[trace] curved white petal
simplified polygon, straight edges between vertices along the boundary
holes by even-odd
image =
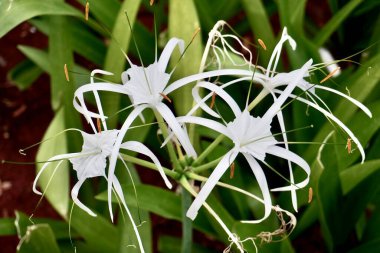
[[[197,155],[195,150],[191,143],[187,133],[184,130],[180,125],[170,109],[164,104],[160,103],[156,105],[156,109],[164,119],[167,123],[168,125],[174,133],[186,152],[188,156],[196,157]]]
[[[303,78],[305,74],[311,66],[313,61],[311,58],[310,60],[303,65],[300,69],[293,71],[288,74],[292,74],[293,76],[292,80],[278,98],[267,111],[262,118],[264,122],[265,121],[273,118],[281,109],[281,107],[288,97],[289,97],[299,81]]]
[[[170,58],[176,46],[178,45],[181,55],[184,51],[184,41],[180,39],[176,38],[171,38],[167,44],[162,52],[160,57],[158,61],[159,69],[161,72],[165,72]]]
[[[231,138],[229,133],[226,127],[222,124],[218,122],[208,119],[200,117],[194,116],[183,116],[181,117],[177,117],[177,121],[181,123],[188,123],[200,125],[207,127],[220,133],[230,138]]]
[[[341,92],[331,88],[324,86],[318,85],[313,86],[318,89],[320,89],[328,91],[336,94],[343,97],[348,100],[352,103],[358,107],[371,118],[372,118],[372,114],[370,110],[367,107],[357,100]]]
[[[200,100],[200,103],[195,104],[190,111],[185,115],[190,116],[200,107],[201,102],[202,103],[205,104],[205,101],[212,97],[213,93],[211,92],[206,95]],[[238,78],[224,84],[220,86],[217,87],[219,87],[222,89],[223,89],[233,84],[244,81],[249,81],[253,78],[249,77],[241,77],[243,78]],[[200,97],[198,90],[199,89],[193,89],[193,92],[197,92],[198,93],[197,96]],[[255,80],[258,82],[259,82],[259,80]],[[218,117],[220,116],[218,115],[217,115]],[[262,82],[261,80],[260,83]]]
[[[193,88],[192,93],[194,99],[197,104],[206,112],[215,117],[220,118],[220,116],[212,110],[209,106],[204,103],[199,95],[198,91],[200,87],[210,90],[212,92],[214,92],[226,102],[234,113],[235,117],[238,117],[241,113],[241,111],[239,107],[233,98],[222,88],[212,83],[203,81],[201,82],[200,82]]]
[[[124,196],[121,185],[117,178],[118,177],[113,176],[112,179],[115,191],[123,205],[126,212],[132,224],[133,229],[135,233],[139,246],[141,253],[143,253],[145,252],[142,244],[141,238],[138,231],[137,227],[135,223],[128,207],[126,204]]]
[[[129,142],[122,143],[120,147],[120,148],[125,149],[136,152],[140,153],[149,157],[154,163],[157,167],[159,172],[164,180],[165,183],[168,188],[170,189],[172,188],[172,184],[171,184],[163,170],[163,169],[159,161],[152,151],[151,151],[143,144],[139,142],[135,141],[127,141]]]
[[[271,198],[266,178],[264,173],[261,167],[257,161],[250,155],[245,153],[243,153],[244,156],[249,164],[250,167],[255,176],[262,193],[263,197],[264,207],[264,215],[261,219],[249,221],[245,221],[245,223],[249,223],[256,224],[261,222],[266,219],[270,215],[272,206]]]
[[[266,78],[263,74],[259,73],[254,73],[252,71],[239,69],[220,69],[222,70],[217,70],[196,74],[185,77],[176,81],[172,83],[166,87],[163,93],[168,94],[173,91],[187,84],[191,83],[195,81],[201,80],[206,78],[224,76],[247,76],[252,78],[253,73],[255,75],[254,76],[253,81],[257,78],[265,79]]]
[[[87,178],[82,178],[84,179],[81,179],[76,183],[72,189],[71,193],[71,197],[72,197],[74,203],[80,208],[86,212],[90,215],[96,217],[97,215],[81,202],[79,201],[78,196],[79,190],[82,185],[86,179]]]
[[[310,167],[307,163],[306,161],[296,154],[292,152],[287,149],[277,146],[273,146],[267,150],[267,153],[276,156],[290,161],[296,164],[302,169],[304,170],[307,175],[306,179],[299,183],[285,187],[283,187],[272,189],[272,191],[290,191],[293,189],[297,189],[305,187],[308,183],[310,178]]]
[[[324,114],[325,116],[329,118],[342,128],[349,136],[352,140],[357,146],[360,153],[361,153],[362,159],[361,163],[364,163],[365,157],[365,153],[363,148],[361,144],[357,138],[349,128],[336,117],[331,113],[320,107],[320,106],[300,97],[298,97],[294,95],[290,95],[289,97],[293,98],[308,105],[308,106],[312,107],[317,110]],[[277,90],[273,90],[277,93],[281,93],[281,91]]]
[[[37,190],[36,186],[39,178],[41,175],[51,162],[52,162],[63,159],[68,159],[79,155],[82,153],[70,153],[68,154],[63,154],[52,157],[44,164],[37,174],[32,186],[33,192],[39,195],[43,195],[42,194],[41,192]]]
[[[112,203],[112,179],[114,175],[115,171],[116,164],[121,144],[126,133],[133,122],[144,109],[148,107],[148,105],[139,105],[131,112],[125,121],[122,127],[119,131],[119,133],[115,143],[109,159],[108,182],[108,202],[111,219],[113,222]]]
[[[235,159],[238,154],[238,152],[232,150],[227,153],[226,154],[218,164],[216,168],[214,169],[209,178],[204,185],[198,195],[193,202],[189,208],[186,214],[186,216],[192,220],[193,220],[197,217],[198,211],[209,195],[217,183]]]

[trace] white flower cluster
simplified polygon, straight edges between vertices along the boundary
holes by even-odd
[[[284,43],[289,42],[291,49],[296,50],[296,43],[287,33],[285,27],[280,40],[274,49],[267,68],[255,67],[249,62],[246,69],[238,68],[223,68],[219,60],[230,52],[243,57],[246,52],[239,52],[228,44],[226,38],[232,38],[240,42],[235,35],[223,35],[215,27],[210,34],[209,42],[222,41],[222,49],[214,44],[208,43],[216,55],[218,69],[191,75],[170,83],[172,72],[167,73],[167,67],[172,53],[177,46],[182,54],[184,50],[184,42],[176,38],[170,39],[158,60],[146,67],[130,64],[130,68],[123,73],[121,85],[104,82],[94,82],[93,75],[98,74],[112,74],[101,70],[92,71],[91,82],[78,88],[75,93],[74,106],[86,119],[93,129],[93,134],[82,133],[84,144],[81,152],[59,155],[51,158],[38,174],[34,183],[34,190],[39,177],[52,160],[69,159],[77,173],[78,181],[72,189],[72,198],[77,205],[91,215],[96,215],[77,199],[78,191],[87,178],[102,176],[108,180],[108,199],[111,218],[113,219],[111,200],[113,188],[128,212],[121,186],[115,174],[115,167],[122,149],[134,151],[150,157],[168,188],[172,187],[157,157],[142,143],[131,140],[123,142],[126,134],[137,117],[141,117],[144,110],[149,108],[162,117],[171,131],[169,138],[175,136],[187,155],[196,158],[197,154],[189,138],[185,124],[201,125],[219,133],[233,142],[232,148],[223,155],[187,212],[187,216],[193,220],[211,192],[227,169],[231,166],[238,155],[242,154],[247,162],[261,190],[265,209],[262,219],[244,222],[258,223],[267,218],[272,211],[272,202],[270,191],[290,191],[293,208],[297,210],[296,190],[308,185],[310,174],[310,167],[302,157],[289,150],[282,107],[289,98],[297,100],[319,111],[345,131],[350,139],[355,143],[364,160],[365,156],[363,148],[354,134],[337,117],[333,115],[320,97],[316,94],[316,90],[325,90],[343,97],[356,105],[371,117],[371,113],[364,105],[352,98],[336,90],[323,86],[309,83],[306,79],[313,68],[311,59],[298,69],[287,73],[277,73],[276,69]],[[130,98],[133,108],[119,130],[108,130],[106,125],[107,117],[104,115],[98,90],[123,94]],[[288,161],[290,185],[270,190],[263,168],[260,164],[264,163],[268,154]],[[196,105],[184,116],[175,116],[170,108],[164,103],[170,93],[196,81],[192,94]],[[253,82],[262,85],[262,93],[243,109],[225,90],[227,86],[242,82]],[[231,109],[235,118],[229,123],[221,122],[219,113],[205,102],[214,95],[220,96]],[[253,117],[249,111],[266,95],[272,95],[273,103],[261,117]],[[88,111],[84,97],[85,92],[93,92],[98,112]],[[299,166],[305,173],[305,178],[300,182],[294,182],[292,164]],[[276,140],[271,131],[273,120],[277,120],[281,129],[281,141]],[[209,81],[222,76],[234,77],[233,81],[222,84]],[[206,117],[192,116],[198,108],[210,115]],[[98,131],[92,119],[98,119],[102,124],[103,131]],[[226,229],[232,241],[243,251],[236,238]],[[136,227],[130,215],[139,242],[140,250],[144,251]],[[297,88],[306,95],[306,99],[293,93]],[[210,91],[202,98],[199,92],[202,87]],[[106,174],[107,158],[108,158],[108,174]],[[249,50],[244,46],[244,51]]]

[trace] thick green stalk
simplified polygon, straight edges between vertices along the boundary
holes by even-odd
[[[142,159],[137,158],[129,155],[124,154],[120,154],[123,159],[128,162],[142,166],[150,169],[158,171],[157,167],[154,163],[146,161]],[[164,167],[162,167],[165,174],[170,177],[174,179],[177,179],[179,176],[180,175],[176,172]]]

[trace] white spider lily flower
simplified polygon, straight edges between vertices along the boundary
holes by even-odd
[[[270,130],[272,120],[298,83],[303,77],[305,72],[307,72],[312,63],[311,59],[300,69],[293,72],[293,79],[279,97],[268,110],[262,118],[256,118],[250,115],[248,111],[246,110],[235,114],[235,120],[227,124],[226,126],[218,122],[208,119],[192,116],[186,116],[177,118],[181,122],[202,125],[221,133],[233,141],[234,147],[228,152],[223,157],[216,167],[190,207],[187,213],[187,217],[194,220],[197,215],[198,211],[214,187],[228,168],[233,162],[239,153],[243,154],[256,178],[263,195],[265,210],[263,218],[250,223],[258,223],[267,218],[271,211],[271,199],[265,175],[260,165],[256,160],[264,161],[267,154],[277,156],[288,160],[300,166],[305,172],[307,176],[301,183],[292,184],[292,187],[297,188],[305,187],[308,183],[310,174],[310,167],[302,158],[285,148],[275,145],[278,143],[274,138]],[[236,106],[231,104],[231,108]]]

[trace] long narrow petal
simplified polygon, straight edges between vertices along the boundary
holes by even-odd
[[[345,125],[336,117],[331,113],[320,107],[320,106],[300,97],[298,97],[294,95],[290,95],[291,98],[294,98],[299,101],[304,103],[313,108],[319,111],[332,120],[343,129],[357,146],[362,157],[362,159],[361,163],[364,163],[365,157],[365,153],[363,148],[361,144],[357,138],[349,128]],[[281,91],[277,90],[273,90],[277,93],[281,93]]]
[[[279,111],[276,116],[277,116],[280,127],[282,134],[283,140],[285,145],[285,149],[289,150],[289,146],[286,132],[285,123],[283,116],[282,111]],[[296,192],[296,189],[291,189],[291,198],[294,210],[297,212],[298,210],[298,204]],[[293,172],[292,165],[290,161],[291,160],[288,160],[289,176],[290,183],[293,185],[295,181],[294,182],[294,177]],[[275,96],[273,93],[271,94],[274,96]]]
[[[310,167],[307,163],[306,161],[296,154],[282,147],[277,146],[273,146],[267,150],[267,153],[281,158],[286,159],[298,165],[302,169],[304,170],[307,176],[302,182],[289,186],[272,189],[272,191],[289,191],[293,189],[297,189],[305,187],[308,183],[310,178]]]
[[[157,110],[167,123],[168,125],[172,130],[183,147],[188,156],[196,157],[197,155],[195,150],[191,143],[187,133],[184,130],[180,125],[170,109],[163,103],[160,103],[155,106]]]
[[[121,144],[126,133],[133,122],[144,109],[148,107],[147,105],[140,105],[135,108],[128,116],[119,132],[118,136],[110,156],[109,162],[108,179],[109,179],[108,184],[108,202],[111,220],[113,221],[112,204],[112,179],[114,175],[115,171],[116,164]]]
[[[135,141],[127,141],[129,142],[122,143],[120,147],[120,148],[125,149],[136,152],[140,153],[149,157],[154,163],[156,165],[159,172],[164,180],[165,183],[168,188],[170,189],[172,188],[172,184],[171,184],[163,170],[163,169],[159,161],[152,151],[148,149],[145,145],[139,142]]]
[[[227,128],[222,124],[213,120],[208,119],[200,117],[194,116],[183,116],[181,117],[177,117],[177,121],[181,123],[187,123],[201,125],[207,127],[220,133],[228,137],[229,137],[229,134]]]
[[[322,89],[336,94],[343,97],[348,100],[352,103],[358,107],[371,118],[372,118],[372,114],[370,110],[367,107],[357,100],[341,92],[331,88],[324,86],[318,85],[313,86],[318,89]]]
[[[120,183],[116,177],[114,176],[113,175],[112,180],[116,193],[121,201],[128,216],[132,224],[133,229],[135,233],[139,246],[141,253],[143,253],[145,252],[142,244],[141,238],[138,231],[137,227],[135,223],[128,207],[126,204],[123,192]],[[109,181],[111,181],[110,179]]]
[[[193,220],[195,219],[198,213],[198,211],[209,195],[214,187],[235,159],[238,154],[238,152],[231,150],[225,155],[211,174],[209,178],[204,185],[198,195],[193,202],[188,210],[186,214],[186,216]]]
[[[197,104],[206,112],[215,117],[220,118],[220,116],[216,113],[208,106],[204,103],[199,95],[199,91],[198,93],[199,88],[205,88],[211,91],[212,92],[214,92],[226,102],[234,113],[235,117],[237,117],[241,114],[241,110],[238,105],[232,97],[225,91],[220,87],[212,83],[204,81],[200,82],[193,88],[192,93],[194,99]]]
[[[178,45],[181,55],[184,51],[184,41],[180,39],[176,38],[171,38],[167,44],[162,52],[160,57],[158,61],[159,69],[161,72],[165,72],[170,58],[176,46]]]
[[[43,194],[41,192],[37,190],[36,186],[39,178],[50,163],[59,160],[68,159],[80,155],[80,153],[68,153],[70,154],[65,154],[57,155],[53,157],[50,158],[43,166],[39,171],[33,183],[33,187],[32,188],[34,193],[41,195]]]
[[[238,78],[224,84],[220,86],[217,87],[219,87],[222,89],[223,89],[233,84],[244,81],[249,81],[253,78],[249,77],[241,77],[243,78]],[[185,115],[190,116],[201,106],[199,104],[195,104],[190,111]],[[201,100],[201,104],[202,102],[204,104],[208,99],[212,97],[213,93],[211,92],[210,92],[204,96]],[[200,97],[198,89],[193,89],[193,92],[197,92],[199,94],[196,96]],[[218,116],[219,118],[219,115]]]
[[[258,78],[262,79],[266,79],[266,78],[263,74],[259,73],[253,73],[252,71],[239,69],[220,69],[222,70],[217,70],[201,73],[188,76],[184,78],[178,80],[174,82],[168,86],[166,88],[163,92],[164,94],[168,94],[173,91],[187,84],[200,80],[207,78],[225,76],[238,76],[251,77],[251,79],[253,74],[254,74],[253,82],[254,81]]]
[[[313,62],[311,58],[309,61],[304,64],[301,68],[290,73],[288,74],[293,74],[294,76],[292,80],[278,98],[267,111],[264,115],[263,118],[263,122],[267,122],[265,121],[270,120],[281,110],[281,107],[286,100],[291,94],[300,80],[303,79],[303,78],[305,74],[311,66]]]
[[[245,223],[251,223],[256,224],[261,222],[266,219],[270,215],[272,206],[271,198],[266,178],[264,173],[260,165],[251,155],[244,153],[243,154],[249,164],[250,167],[255,176],[262,193],[263,197],[264,205],[264,216],[260,219],[247,222]]]
[[[94,216],[98,216],[97,215],[81,202],[79,201],[78,196],[79,190],[82,185],[86,179],[87,178],[82,178],[84,179],[81,179],[76,183],[72,189],[71,193],[71,197],[72,197],[74,203],[80,208],[86,212],[90,215],[96,217]]]

